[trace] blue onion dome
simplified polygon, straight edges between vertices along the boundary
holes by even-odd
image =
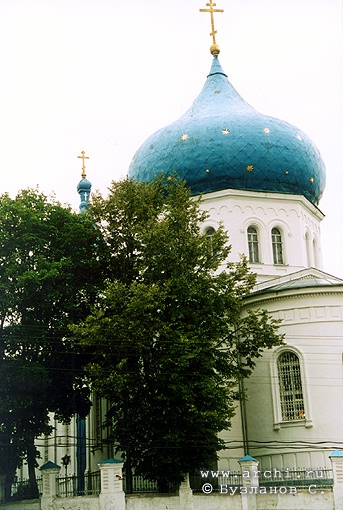
[[[92,185],[90,181],[85,178],[81,178],[83,179],[78,183],[77,187],[77,191],[80,192],[82,191],[89,192],[91,191]]]
[[[92,185],[91,182],[86,179],[86,175],[83,170],[81,182],[80,181],[77,186],[77,190],[80,196],[80,198],[79,211],[82,212],[88,209],[91,192]]]
[[[161,173],[167,176],[176,174],[186,181],[193,194],[202,194],[227,189],[246,190],[304,195],[310,202],[317,205],[322,195],[325,185],[325,167],[318,150],[308,136],[293,125],[275,118],[261,114],[244,101],[228,80],[220,65],[218,58],[214,57],[213,64],[202,91],[189,110],[178,120],[150,136],[137,151],[130,165],[128,175],[135,180],[148,182]]]

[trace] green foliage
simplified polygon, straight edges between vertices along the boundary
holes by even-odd
[[[16,459],[15,465],[29,455],[31,469],[35,454],[31,447],[35,437],[50,431],[49,412],[54,412],[62,419],[68,419],[75,411],[85,415],[89,408],[89,396],[83,385],[81,358],[75,345],[67,340],[68,325],[86,316],[94,299],[95,285],[100,276],[98,251],[99,245],[99,235],[91,218],[86,214],[79,215],[38,191],[29,189],[21,191],[14,200],[6,194],[0,196],[0,419],[1,449],[0,472],[8,473],[8,458]]]
[[[215,461],[217,453],[225,445],[218,437],[219,432],[230,427],[239,378],[250,374],[263,349],[279,344],[282,340],[277,333],[277,324],[264,311],[244,315],[244,297],[250,293],[256,281],[244,258],[238,264],[226,263],[230,250],[227,233],[220,226],[211,237],[201,232],[201,225],[207,216],[199,207],[200,201],[191,197],[185,185],[174,178],[165,181],[161,178],[149,184],[126,180],[112,185],[108,199],[95,196],[91,210],[106,245],[104,256],[106,286],[98,295],[92,313],[79,325],[73,328],[74,337],[89,350],[92,360],[88,367],[89,376],[97,393],[111,403],[108,420],[112,430],[112,438],[137,472],[164,485],[168,481],[180,482],[184,473],[208,467]]]

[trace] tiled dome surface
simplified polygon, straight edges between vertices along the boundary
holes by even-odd
[[[129,176],[139,181],[149,181],[158,174],[172,175],[176,173],[188,182],[193,194],[206,193],[226,189],[236,189],[296,194],[303,195],[317,205],[325,186],[325,167],[318,150],[307,136],[297,128],[283,121],[261,114],[245,102],[231,85],[215,57],[212,67],[202,91],[189,110],[177,121],[161,129],[147,139],[134,156],[129,169]]]

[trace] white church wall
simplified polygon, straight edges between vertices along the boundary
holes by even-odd
[[[242,438],[242,431],[241,414],[239,405],[237,403],[235,416],[231,420],[231,425],[229,429],[220,433],[220,437],[226,442],[226,449],[218,452],[218,469],[221,470],[239,471],[240,467],[238,461],[245,455]]]
[[[259,263],[251,263],[252,270],[257,273],[259,281],[288,274],[309,267],[309,263],[321,270],[322,264],[320,238],[320,223],[323,218],[322,212],[302,196],[277,194],[258,192],[250,192],[235,190],[226,190],[207,194],[203,200],[201,207],[209,213],[209,218],[204,225],[205,230],[209,225],[216,228],[221,222],[229,234],[232,247],[231,260],[237,261],[242,253],[248,256],[247,228],[253,225],[258,229],[260,258]],[[271,238],[271,232],[274,227],[279,229],[282,237],[283,249],[283,263],[279,264],[274,263]]]
[[[288,291],[281,294],[268,295],[267,299],[254,302],[253,307],[267,308],[272,315],[283,320],[280,331],[286,334],[285,343],[299,353],[306,414],[304,419],[292,421],[282,421],[276,410],[280,405],[277,399],[278,387],[276,364],[276,354],[285,347],[264,354],[246,385],[248,395],[247,406],[249,440],[255,445],[249,453],[260,461],[262,465],[277,467],[330,467],[329,453],[342,444],[343,416],[342,402],[343,397],[342,361],[343,343],[343,293],[340,289],[333,292],[321,290],[308,289],[299,296],[296,291]]]

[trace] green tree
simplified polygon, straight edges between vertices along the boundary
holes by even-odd
[[[108,419],[112,429],[112,439],[136,473],[158,482],[161,490],[165,490],[169,482],[179,482],[185,473],[211,466],[225,443],[217,436],[221,430],[229,428],[234,409],[238,380],[250,374],[262,350],[281,343],[282,339],[277,332],[277,323],[263,311],[244,314],[244,297],[251,293],[256,277],[249,271],[245,258],[235,264],[227,262],[230,249],[227,233],[220,226],[210,237],[201,231],[201,225],[208,215],[199,208],[200,200],[192,198],[186,186],[173,177],[165,181],[161,178],[149,184],[127,180],[112,184],[108,198],[94,197],[91,211],[106,244],[107,263],[106,286],[99,294],[91,315],[73,330],[75,336],[90,352],[93,358],[87,369],[96,392],[111,403]]]
[[[7,477],[7,487],[11,483],[16,467],[25,459],[28,465],[32,492],[36,490],[35,470],[37,453],[34,443],[36,437],[51,431],[49,412],[54,412],[57,418],[67,420],[75,413],[85,416],[89,409],[89,391],[85,387],[82,374],[82,357],[73,343],[67,340],[68,325],[86,316],[94,299],[95,288],[99,289],[99,237],[93,221],[87,213],[80,215],[36,190],[23,190],[13,199],[6,194],[0,196],[0,422],[1,453],[0,458],[0,473]]]

